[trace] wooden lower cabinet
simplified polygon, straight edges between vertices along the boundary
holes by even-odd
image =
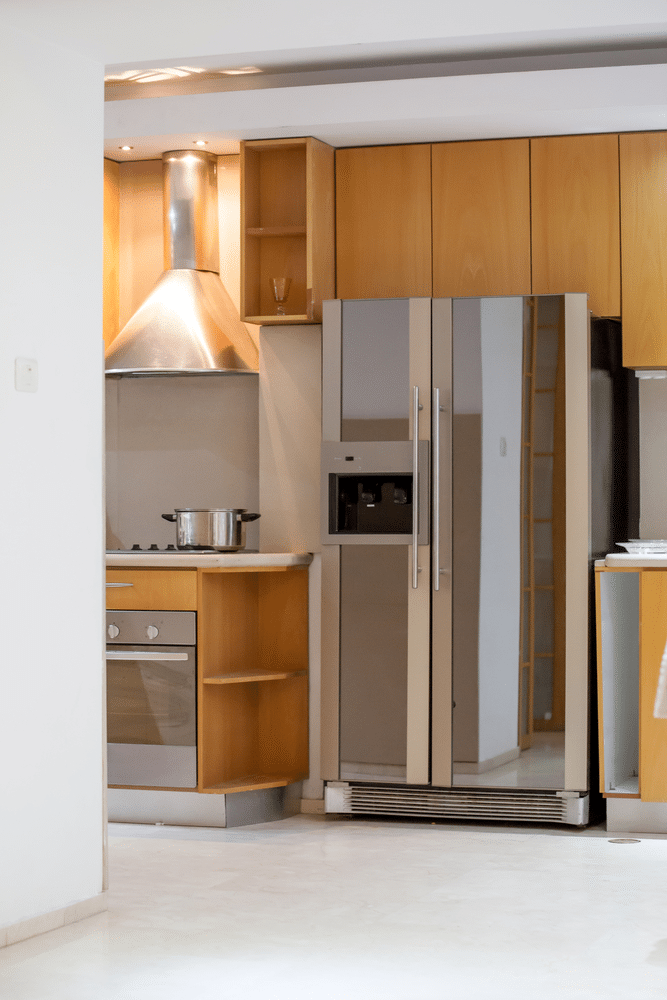
[[[107,582],[130,585],[106,589],[108,610],[197,610],[198,792],[225,793],[285,786],[308,776],[308,566],[257,566],[231,569],[107,569]]]
[[[667,640],[667,571],[654,570],[641,572],[640,599],[640,686],[639,709],[640,726],[639,757],[640,792],[642,801],[657,802],[667,802],[667,719],[654,719],[653,710],[661,661]]]
[[[106,606],[108,610],[151,610],[174,611],[195,611],[197,607],[197,569],[172,570],[152,569],[111,569],[107,570]]]
[[[653,718],[653,709],[661,660],[667,640],[667,569],[635,569],[621,570],[596,568],[597,652],[600,763],[600,788],[605,797],[633,797],[648,802],[667,802],[667,720]]]
[[[230,792],[281,786],[303,779],[308,774],[308,622],[307,618],[308,576],[306,568],[278,568],[265,571],[199,570],[198,661],[198,758],[199,790],[203,792]]]

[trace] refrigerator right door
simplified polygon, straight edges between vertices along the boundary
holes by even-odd
[[[438,300],[433,305],[434,422],[434,484],[440,483],[439,500],[434,494],[434,518],[439,511],[438,528],[433,529],[432,781],[439,786],[579,790],[588,789],[588,608],[589,507],[588,314],[586,295]],[[435,468],[439,435],[441,467]]]

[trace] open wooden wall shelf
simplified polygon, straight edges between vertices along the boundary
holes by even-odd
[[[261,325],[283,325],[321,322],[322,299],[334,297],[334,148],[312,138],[241,142],[241,313],[244,321]],[[277,315],[270,283],[271,277],[289,277],[292,285],[285,305],[286,315]]]
[[[229,573],[206,569],[199,572],[198,617],[199,685],[198,697],[199,731],[199,792],[227,793],[283,786],[303,779],[308,774],[308,619],[307,615],[308,573],[304,567],[280,568],[275,571]]]

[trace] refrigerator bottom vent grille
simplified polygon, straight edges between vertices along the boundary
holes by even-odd
[[[339,812],[420,817],[527,821],[572,823],[571,813],[568,809],[568,799],[563,798],[550,791],[504,792],[477,790],[473,792],[453,789],[434,789],[392,788],[364,785],[351,785],[336,788],[335,803]]]

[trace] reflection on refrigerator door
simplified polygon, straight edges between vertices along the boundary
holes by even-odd
[[[453,304],[453,701],[453,784],[459,786],[564,788],[564,646],[556,634],[564,628],[564,614],[555,615],[564,600],[565,573],[554,573],[553,553],[564,551],[564,298],[557,297],[455,300]]]

